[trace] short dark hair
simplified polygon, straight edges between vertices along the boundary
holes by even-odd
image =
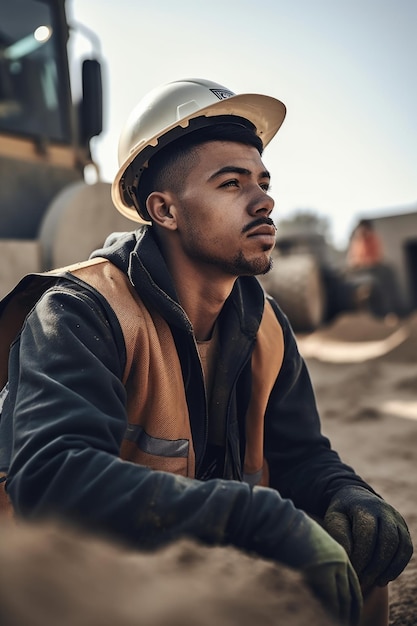
[[[167,186],[174,190],[179,190],[194,160],[195,149],[208,142],[215,141],[230,141],[255,147],[261,156],[263,152],[263,144],[261,139],[256,133],[256,128],[245,119],[245,124],[231,123],[222,123],[206,126],[185,134],[167,145],[150,158],[148,167],[144,169],[137,191],[137,200],[141,211],[141,215],[145,220],[150,221],[150,217],[146,210],[146,200],[153,191],[160,190]],[[179,171],[184,172],[182,176],[177,175]]]

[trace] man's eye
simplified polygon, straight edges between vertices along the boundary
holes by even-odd
[[[231,180],[229,180],[225,182],[220,186],[222,187],[227,187],[238,186],[238,181],[235,179]]]
[[[267,182],[259,184],[261,185],[259,186],[266,192],[270,191],[271,189],[270,183]]]

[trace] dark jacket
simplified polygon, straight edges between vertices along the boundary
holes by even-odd
[[[301,511],[322,517],[332,497],[342,486],[356,484],[372,489],[341,460],[320,431],[320,424],[310,379],[287,319],[275,302],[271,302],[285,339],[283,364],[271,394],[265,416],[264,452],[269,468],[269,488],[252,487],[243,481],[243,459],[245,447],[245,417],[251,393],[251,358],[264,309],[265,295],[257,279],[250,277],[239,278],[219,317],[220,358],[216,370],[216,405],[228,424],[223,478],[199,481],[207,440],[207,411],[203,377],[190,321],[179,304],[170,275],[150,229],[122,235],[95,255],[107,258],[125,273],[147,307],[158,312],[169,325],[180,359],[195,454],[196,480],[120,460],[120,448],[128,426],[125,387],[122,382],[126,363],[126,351],[121,327],[112,308],[103,296],[70,273],[56,279],[29,314],[11,350],[9,368],[9,392],[4,402],[2,421],[13,421],[14,447],[7,483],[7,492],[18,515],[32,519],[50,515],[63,516],[139,547],[155,547],[185,535],[207,543],[233,544],[278,559],[287,533]]]

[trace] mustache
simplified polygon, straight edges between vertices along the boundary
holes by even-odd
[[[268,217],[260,217],[244,226],[242,230],[242,234],[244,234],[254,228],[263,225],[273,226],[276,231],[277,229],[272,219]]]

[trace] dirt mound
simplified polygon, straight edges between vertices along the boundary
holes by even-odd
[[[334,362],[361,362],[381,357],[395,350],[414,334],[417,336],[415,317],[411,317],[405,320],[401,320],[394,316],[390,316],[384,319],[377,318],[366,312],[342,314],[329,324],[308,335],[299,335],[298,342],[301,353],[307,358],[316,358],[323,361]]]
[[[387,317],[386,319],[378,318],[367,312],[357,312],[340,314],[332,323],[314,333],[324,339],[334,341],[357,342],[363,342],[378,341],[386,339],[402,325],[400,321],[394,317]]]
[[[132,553],[93,538],[52,526],[8,525],[3,522],[0,538],[0,623],[4,626],[118,626],[182,626],[189,623],[198,626],[245,626],[285,624],[289,626],[336,626],[296,572],[260,559],[255,559],[232,548],[208,548],[189,541],[180,541],[156,553]]]

